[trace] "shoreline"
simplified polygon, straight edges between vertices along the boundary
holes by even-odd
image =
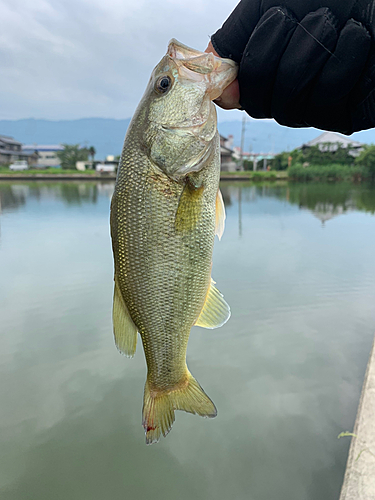
[[[91,180],[112,181],[116,181],[116,175],[86,174],[46,174],[40,173],[32,174],[4,173],[0,173],[0,180]],[[220,181],[260,181],[265,180],[269,181],[288,180],[287,172],[278,172],[276,174],[267,175],[268,172],[260,172],[252,172],[239,174],[226,172],[222,173],[220,177]]]
[[[365,375],[354,428],[353,433],[348,434],[352,436],[343,484],[341,489],[340,500],[373,500],[375,497],[375,423],[374,415],[375,409],[375,338],[374,340]]]
[[[105,175],[71,174],[45,174],[39,173],[37,174],[0,174],[0,180],[106,180],[115,181],[117,176],[111,175]]]

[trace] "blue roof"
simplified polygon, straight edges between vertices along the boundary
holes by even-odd
[[[30,145],[25,145],[24,144],[23,149],[27,150],[40,151],[60,151],[64,150],[64,147],[60,145],[42,145],[32,144]]]

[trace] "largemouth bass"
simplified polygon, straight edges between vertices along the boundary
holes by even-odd
[[[176,409],[208,417],[215,417],[217,412],[215,406],[189,371],[186,364],[186,350],[191,327],[195,325],[213,329],[224,324],[230,316],[230,309],[211,279],[212,254],[215,234],[221,237],[224,228],[225,210],[219,189],[220,167],[220,149],[215,106],[212,102],[238,75],[235,62],[193,50],[172,39],[169,45],[167,53],[153,71],[148,85],[128,128],[120,161],[116,184],[111,205],[111,232],[115,266],[113,316],[115,342],[120,351],[131,358],[135,354],[138,331],[142,340],[148,370],[144,393],[143,420],[147,444],[158,442],[162,433],[165,437],[173,425]]]

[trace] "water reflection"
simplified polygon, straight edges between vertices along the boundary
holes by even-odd
[[[234,203],[241,205],[241,203],[256,203],[259,198],[276,198],[309,210],[320,218],[325,219],[344,214],[352,210],[366,211],[375,214],[375,185],[357,185],[341,183],[333,184],[312,183],[300,184],[296,183],[290,184],[284,182],[274,183],[260,183],[238,182],[232,183],[222,182],[221,189],[225,206],[230,207]],[[53,183],[38,182],[0,182],[0,203],[1,211],[12,211],[23,206],[30,200],[39,200],[43,198],[60,200],[69,205],[78,205],[87,203],[96,204],[99,196],[105,196],[111,198],[115,184],[111,181],[105,182],[76,181]],[[241,219],[241,207],[239,207],[239,219]]]
[[[293,205],[297,205],[300,209],[307,209],[324,224],[326,221],[354,210],[375,213],[375,185],[357,185],[341,183],[333,184],[324,184],[306,183],[302,184],[294,183],[289,184],[284,182],[276,183],[264,183],[254,184],[242,182],[228,184],[222,181],[221,190],[226,208],[231,207],[235,202],[238,206],[238,232],[241,236],[242,228],[242,203],[254,203],[263,198],[275,198]]]
[[[369,186],[223,183],[221,187],[227,211],[226,229],[222,241],[214,246],[213,277],[233,310],[231,320],[216,332],[193,328],[188,347],[188,366],[218,407],[218,418],[211,420],[178,412],[172,433],[156,446],[146,448],[140,420],[146,367],[140,344],[132,361],[119,355],[114,345],[111,320],[113,269],[108,220],[113,183],[74,182],[64,183],[7,183],[0,183],[3,234],[0,249],[0,443],[0,495],[2,500],[63,500],[144,499],[215,500],[239,499],[274,500],[331,500],[338,497],[350,440],[336,440],[339,432],[352,429],[375,325],[375,274],[373,254],[375,235],[374,190]],[[313,211],[340,213],[322,231]]]
[[[0,183],[0,212],[15,210],[19,207],[24,205],[29,194],[29,190],[28,186],[22,185],[4,183]]]
[[[114,187],[114,183],[110,181],[106,182],[89,182],[91,181],[79,182],[75,181],[54,183],[55,182],[44,182],[38,181],[23,183],[25,182],[13,182],[8,181],[4,182],[0,182],[0,207],[2,212],[14,211],[23,206],[28,202],[42,199],[56,200],[60,200],[69,205],[79,205],[88,203],[92,204],[96,204],[98,200],[98,196],[106,196],[111,199]]]

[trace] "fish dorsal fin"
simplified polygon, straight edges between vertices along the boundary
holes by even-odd
[[[119,351],[129,357],[133,357],[136,351],[137,337],[137,328],[132,319],[125,303],[118,285],[117,281],[115,280],[113,307],[113,326],[116,345]]]
[[[194,326],[198,326],[211,329],[220,327],[227,322],[231,314],[229,305],[227,304],[219,290],[214,286],[215,282],[211,279],[211,284],[202,310]]]
[[[219,189],[217,194],[216,201],[216,219],[215,234],[218,235],[219,240],[220,240],[223,234],[225,226],[225,220],[226,216],[225,212],[225,208],[222,196],[220,189]]]

